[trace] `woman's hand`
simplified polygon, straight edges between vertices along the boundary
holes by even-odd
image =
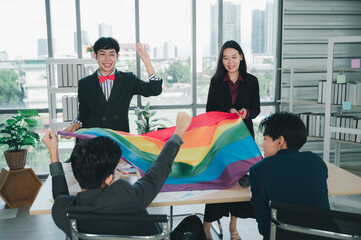
[[[247,115],[247,109],[245,108],[243,108],[240,110],[239,111],[234,108],[232,108],[228,111],[231,113],[235,113],[243,119],[245,119]]]
[[[247,113],[248,113],[246,108],[241,108],[243,109],[239,110],[239,114],[242,119],[245,119],[247,115]]]
[[[231,113],[235,113],[239,116],[241,116],[239,112],[237,112],[239,111],[234,108],[232,108],[228,111]]]

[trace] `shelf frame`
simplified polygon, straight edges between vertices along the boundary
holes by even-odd
[[[361,43],[361,36],[349,36],[345,37],[333,37],[329,38],[328,43],[328,47],[327,70],[326,93],[326,98],[327,100],[325,104],[325,122],[324,141],[323,156],[323,160],[330,163],[330,153],[331,133],[334,132],[350,133],[355,134],[361,134],[361,129],[342,128],[336,127],[331,127],[331,98],[332,84],[334,69],[334,50],[335,44],[340,43]],[[335,156],[335,164],[339,163],[339,157]],[[340,148],[339,144],[336,144],[336,148]]]

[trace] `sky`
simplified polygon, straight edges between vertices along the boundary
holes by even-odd
[[[0,52],[6,51],[10,60],[17,59],[30,59],[37,58],[37,40],[41,38],[47,38],[44,0],[0,0]],[[177,0],[139,0],[140,10],[140,30],[141,42],[146,43],[153,47],[162,46],[164,42],[169,41],[178,46],[181,51],[189,51],[191,44],[191,1]],[[80,0],[82,30],[87,30],[91,43],[98,39],[98,25],[103,22],[112,25],[114,37],[121,43],[131,43],[135,41],[135,31],[134,0]],[[76,30],[75,9],[75,0],[50,0],[52,14],[51,19],[53,28],[54,50],[56,55],[69,55],[74,54],[74,34]],[[251,16],[253,8],[264,10],[267,0],[233,0],[230,2],[241,3],[241,45],[245,53],[250,52],[251,44]],[[209,51],[210,25],[210,4],[215,4],[217,0],[197,0],[197,36],[198,46],[203,48],[204,52]]]

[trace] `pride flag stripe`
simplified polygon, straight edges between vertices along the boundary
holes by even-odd
[[[231,186],[249,171],[251,166],[262,159],[262,156],[250,133],[241,118],[234,114],[219,112],[210,112],[194,117],[190,126],[183,138],[184,143],[181,147],[173,164],[171,172],[161,191],[201,190],[208,189],[223,189]],[[92,138],[98,136],[104,136],[109,137],[118,142],[122,150],[122,158],[134,166],[143,174],[155,160],[166,142],[174,132],[174,127],[141,135],[133,135],[128,133],[118,132],[108,129],[96,128],[82,129],[73,134],[59,132],[59,134],[70,135],[82,138]]]

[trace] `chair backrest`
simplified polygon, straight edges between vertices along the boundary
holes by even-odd
[[[319,240],[324,239],[361,239],[361,214],[352,213],[339,211],[322,209],[311,207],[279,202],[270,201],[271,217],[271,225],[270,240],[293,239],[293,240],[302,239],[302,240],[315,239]]]
[[[156,214],[140,216],[127,216],[116,214],[88,213],[73,211],[69,211],[67,214],[68,219],[70,220],[71,236],[73,240],[84,239],[91,239],[126,240],[130,239],[134,240],[139,239],[169,239],[168,216]],[[155,227],[149,234],[144,233],[147,225],[151,225]],[[128,228],[133,228],[132,232],[124,231]],[[138,228],[134,232],[134,225]]]

